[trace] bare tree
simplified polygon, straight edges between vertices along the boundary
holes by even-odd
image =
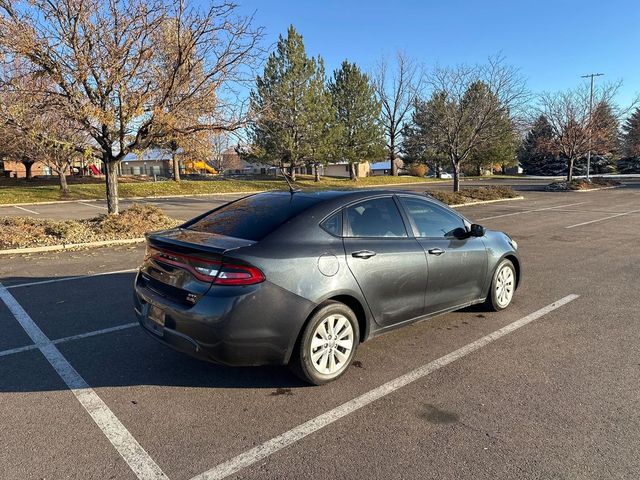
[[[225,152],[230,148],[231,142],[229,135],[222,133],[215,133],[211,135],[210,143],[211,142],[214,166],[219,173],[221,173],[229,167],[228,162],[225,158]]]
[[[524,81],[515,68],[505,65],[502,57],[489,57],[487,64],[475,65],[462,65],[454,67],[437,67],[427,77],[427,84],[433,92],[431,98],[423,104],[425,110],[422,114],[424,124],[422,129],[432,148],[448,157],[452,167],[454,181],[453,190],[459,192],[459,177],[461,165],[481,146],[491,144],[502,139],[511,132],[518,114],[529,98]]]
[[[56,111],[40,111],[34,122],[27,133],[38,151],[41,162],[48,166],[54,174],[58,176],[60,189],[63,195],[70,194],[67,182],[67,174],[71,174],[74,159],[91,156],[91,148],[85,133],[74,123],[69,118],[59,116]],[[84,152],[80,151],[80,145],[84,145]]]
[[[376,94],[382,106],[381,119],[386,136],[388,156],[391,166],[391,174],[395,176],[399,173],[395,159],[400,149],[402,137],[402,133],[409,118],[410,113],[421,86],[422,74],[416,62],[407,57],[405,53],[398,51],[395,56],[395,63],[391,68],[386,59],[382,58],[371,75]]]
[[[586,83],[576,88],[558,92],[545,92],[538,97],[534,110],[536,115],[545,115],[553,132],[553,136],[548,141],[548,145],[543,146],[551,153],[567,160],[567,180],[572,181],[575,161],[587,155],[588,151],[606,151],[612,149],[612,143],[616,142],[618,138],[612,138],[612,129],[606,119],[610,116],[618,120],[622,119],[625,115],[638,102],[634,102],[629,108],[622,110],[615,106],[614,98],[621,85],[621,81],[613,84],[603,84],[594,90],[593,108],[590,114],[590,92],[589,87]],[[605,105],[609,115],[605,116]]]
[[[237,101],[236,86],[253,78],[252,69],[261,52],[258,45],[262,29],[252,27],[252,18],[237,15],[235,5],[231,3],[210,4],[207,8],[188,4],[187,0],[125,0],[121,1],[81,0],[54,2],[46,0],[0,0],[0,58],[18,58],[35,74],[47,78],[52,86],[44,92],[53,106],[81,127],[92,140],[93,155],[105,164],[108,212],[118,213],[117,165],[129,152],[147,148],[171,132],[188,135],[201,131],[232,131],[245,125],[247,119],[244,105]]]
[[[62,193],[67,195],[68,191],[66,173],[71,171],[72,160],[82,154],[90,153],[88,138],[79,125],[52,106],[46,92],[51,86],[46,77],[35,75],[24,68],[24,64],[15,61],[9,64],[0,65],[0,119],[4,124],[4,133],[11,136],[12,151],[11,156],[25,165],[27,179],[31,177],[31,168],[37,162],[45,163],[58,176]]]

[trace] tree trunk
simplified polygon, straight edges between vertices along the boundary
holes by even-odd
[[[66,166],[60,168],[58,172],[60,187],[61,191],[63,195],[68,195],[69,193],[69,189],[67,184],[66,175]]]
[[[172,153],[173,176],[173,180],[179,183],[181,179],[180,176],[180,166],[179,159],[176,154],[176,150],[173,150]]]
[[[392,144],[389,150],[390,167],[392,176],[396,176],[398,175],[397,166],[395,162],[395,147],[393,143]]]
[[[482,166],[483,165],[479,164],[477,166],[477,176],[482,176]]]
[[[459,163],[455,161],[452,162],[453,170],[453,191],[456,192],[460,191],[459,178],[459,172],[460,170]]]
[[[349,165],[349,176],[350,180],[357,181],[358,179],[357,170],[356,172],[356,167],[355,163],[351,162]]]
[[[292,164],[289,168],[289,175],[292,182],[295,182],[296,180],[296,175],[295,166]]]
[[[319,165],[320,164],[316,163],[314,165],[314,172],[315,176],[314,181],[316,182],[320,182],[320,176]]]
[[[568,162],[568,168],[567,177],[567,181],[570,182],[573,180],[573,171],[574,161],[573,159],[569,159]]]
[[[103,160],[106,164],[106,171],[107,169],[106,180],[107,210],[109,214],[119,214],[118,201],[118,176],[117,172],[118,163],[112,160],[108,161]],[[105,159],[104,155],[102,159]]]
[[[32,167],[34,162],[22,162],[25,168],[25,175],[26,179],[32,179]]]

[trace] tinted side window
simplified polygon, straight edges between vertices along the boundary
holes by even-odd
[[[403,221],[394,201],[391,197],[368,200],[347,208],[346,212],[352,238],[353,237],[406,237],[407,235]]]
[[[320,225],[324,230],[333,235],[338,236],[342,236],[342,210],[332,215],[321,223]]]
[[[405,197],[401,197],[401,201],[417,228],[419,237],[454,237],[462,235],[466,232],[464,221],[460,217],[440,206],[428,201],[424,200]]]

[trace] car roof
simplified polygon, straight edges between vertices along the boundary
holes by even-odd
[[[292,202],[301,201],[308,201],[315,198],[319,203],[326,200],[336,199],[342,197],[347,197],[351,200],[352,199],[366,198],[375,195],[386,195],[403,194],[416,195],[426,197],[425,193],[403,190],[397,190],[370,188],[364,188],[360,189],[330,190],[320,190],[296,191],[292,193],[287,191],[271,191],[258,193],[254,195],[277,196],[291,196]]]
[[[313,206],[316,211],[325,211],[327,212],[338,209],[346,204],[376,196],[393,195],[411,195],[439,203],[437,200],[423,193],[419,192],[404,190],[380,189],[364,188],[360,189],[297,191],[293,193],[286,191],[273,191],[257,193],[256,196],[291,197],[290,204],[294,205],[299,202],[307,205],[307,208]]]
[[[290,197],[288,204],[294,208],[297,202],[301,210],[259,241],[263,244],[276,243],[283,239],[297,238],[305,231],[315,235],[319,222],[349,204],[374,197],[389,195],[404,195],[423,199],[447,207],[436,199],[420,192],[404,190],[378,189],[368,189],[339,190],[299,191],[292,193],[288,191],[275,191],[263,192],[252,195],[265,198],[274,197],[281,199],[285,197]]]

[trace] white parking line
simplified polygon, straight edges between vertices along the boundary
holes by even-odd
[[[22,210],[32,214],[39,215],[40,213],[23,207],[17,206],[14,205],[14,208]]]
[[[81,339],[103,334],[110,333],[127,329],[140,325],[136,322],[133,322],[125,324],[94,331],[84,333],[71,336],[65,337],[58,339],[52,341],[53,344],[58,344],[70,341]]]
[[[217,480],[225,478],[291,445],[305,437],[395,391],[475,351],[524,326],[552,311],[578,298],[579,295],[571,294],[473,342],[368,392],[306,422],[213,468],[208,471],[196,476],[191,480]]]
[[[134,327],[138,325],[137,321],[130,323],[84,333],[52,340],[52,344],[58,344],[70,341],[114,332]],[[0,351],[0,357],[31,350],[38,348],[34,343],[26,346]]]
[[[19,284],[10,285],[3,287],[7,289],[7,290],[12,289],[30,286],[38,285],[61,282],[103,276],[124,273],[129,273],[136,272],[138,269],[127,269],[125,270],[113,271],[94,274],[83,275],[53,279]]]
[[[83,205],[99,209],[102,209],[107,210],[107,207],[99,205],[89,204],[91,203],[80,202],[76,202],[78,203],[82,205]]]
[[[35,344],[31,344],[26,346],[14,348],[2,351],[0,351],[0,357],[31,350],[38,348]]]
[[[0,283],[0,298],[8,308],[22,327],[78,400],[139,479],[143,480],[160,479],[167,480],[168,478],[161,469],[94,391],[66,359],[50,339],[40,329],[6,288]]]
[[[589,202],[580,202],[576,203],[563,205],[560,205],[549,207],[528,210],[510,213],[479,218],[476,220],[480,221],[498,218],[518,215],[536,212],[551,210],[566,207],[574,206],[583,204]]]
[[[586,225],[603,221],[610,219],[627,215],[640,212],[640,208],[639,210],[635,210],[623,213],[621,213],[613,215],[599,219],[594,220],[572,225],[565,227],[567,229],[573,228]]]

